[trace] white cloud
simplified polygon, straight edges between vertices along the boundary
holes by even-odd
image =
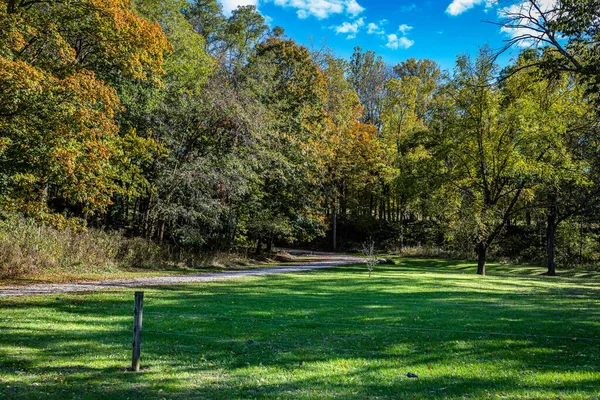
[[[232,11],[236,9],[239,6],[243,6],[252,5],[258,7],[258,0],[220,0],[221,5],[222,3],[223,10],[226,15],[230,15]]]
[[[296,14],[300,19],[304,19],[313,16],[319,19],[325,19],[337,14],[343,14],[352,17],[356,17],[365,10],[356,0],[272,0],[274,4],[282,7],[286,7],[297,9]]]
[[[482,4],[485,0],[453,0],[451,4],[449,4],[445,12],[450,15],[455,16],[459,15],[468,10],[472,8],[476,5]]]
[[[541,19],[541,14],[527,1],[523,1],[523,2],[498,9],[498,16],[501,18],[506,18],[511,19],[511,15],[520,14],[529,16],[533,19]],[[514,28],[509,26],[502,26],[500,31],[513,39],[537,33],[525,27],[532,22],[524,19],[523,20],[510,21],[509,25],[524,25],[526,26]],[[546,14],[549,11],[554,9],[558,0],[537,0],[537,4],[540,9],[546,16],[546,18],[552,20],[555,16],[551,14]],[[532,38],[523,38],[516,43],[520,47],[529,47],[539,44]]]
[[[405,34],[412,29],[413,29],[413,27],[406,24],[403,24],[399,26],[398,31],[402,33],[403,35],[407,35]]]
[[[399,40],[399,44],[401,48],[406,49],[410,48],[415,42],[405,37],[401,37]]]
[[[405,36],[399,37],[395,34],[390,34],[386,36],[388,41],[386,45],[386,47],[387,47],[394,50],[401,48],[402,49],[407,49],[411,47],[414,43],[414,41],[409,39]]]
[[[367,27],[367,33],[369,34],[384,35],[385,33],[385,29],[384,31],[383,25],[387,23],[387,20],[383,19],[385,20],[382,20],[377,23],[369,23]]]
[[[331,27],[335,30],[336,34],[348,34],[347,39],[351,39],[355,38],[360,28],[364,27],[364,19],[360,18],[352,22],[343,22],[342,25]]]
[[[375,23],[369,23],[367,27],[368,28],[367,33],[370,34],[383,34],[385,31]]]
[[[353,16],[354,17],[358,15],[363,12],[365,8],[359,5],[356,1],[357,0],[349,0],[346,5],[346,9],[349,15]]]
[[[469,10],[478,5],[485,3],[486,11],[497,4],[498,0],[453,0],[451,4],[449,4],[445,12],[452,16],[456,16],[461,14],[464,12]]]

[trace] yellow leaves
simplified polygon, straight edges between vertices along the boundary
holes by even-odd
[[[23,18],[19,15],[13,14],[9,14],[4,10],[0,10],[0,25],[2,28],[0,31],[0,56],[2,52],[9,51],[19,52],[23,49],[27,42],[26,35],[31,32],[31,29],[24,29],[24,23]]]
[[[125,181],[130,188],[138,188],[148,183],[141,180],[141,164],[148,161],[159,149],[154,141],[136,136],[134,132],[120,138],[114,114],[122,110],[115,90],[97,77],[96,71],[144,80],[159,78],[163,73],[164,54],[172,49],[159,24],[144,19],[135,14],[132,0],[84,0],[75,2],[60,2],[34,3],[25,7],[18,5],[9,14],[4,1],[0,6],[0,113],[7,118],[0,118],[0,152],[10,169],[7,173],[12,198],[2,205],[42,219],[56,226],[66,226],[70,223],[64,217],[51,215],[47,205],[48,191],[72,204],[79,203],[85,212],[102,211],[111,201],[111,196],[119,189],[118,181]]]
[[[418,145],[410,150],[407,155],[407,158],[411,161],[418,161],[428,159],[430,159],[432,156],[431,152],[422,145]]]
[[[6,137],[0,137],[0,153],[1,153],[7,150],[8,148],[12,143],[11,139]],[[1,129],[2,125],[0,122],[0,127]]]
[[[4,106],[6,100],[10,101],[15,96],[20,97],[24,95],[29,95],[31,91],[41,92],[43,83],[48,79],[46,74],[24,62],[20,61],[13,61],[0,56],[0,96],[10,94],[10,98],[3,100],[0,106]]]
[[[130,0],[113,0],[109,1],[99,0],[88,0],[98,11],[98,19],[106,24],[97,24],[104,28],[105,48],[107,55],[114,57],[116,62],[123,68],[125,73],[137,79],[143,80],[164,74],[163,66],[165,53],[173,50],[158,22],[151,22],[144,19],[134,13]]]
[[[37,176],[32,173],[16,173],[12,178],[17,184],[21,184],[21,185],[25,184],[27,185],[38,182],[40,180],[38,176]]]

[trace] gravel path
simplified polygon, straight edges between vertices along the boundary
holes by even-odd
[[[0,286],[0,297],[66,293],[71,292],[77,292],[96,291],[109,289],[136,288],[155,286],[172,285],[241,278],[243,277],[307,271],[354,263],[362,262],[363,258],[336,254],[318,253],[318,258],[314,261],[305,263],[247,270],[212,273],[204,273],[174,276],[164,276],[118,280],[109,280],[90,282],[79,282],[55,284],[44,284]]]

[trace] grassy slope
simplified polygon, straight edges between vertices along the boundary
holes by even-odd
[[[133,295],[130,291],[61,296],[49,296],[0,300],[0,398],[145,398],[168,399],[191,398],[225,399],[246,398],[533,398],[537,399],[598,398],[600,388],[600,283],[597,278],[538,277],[525,267],[490,266],[494,276],[480,277],[473,274],[473,267],[456,262],[409,259],[396,266],[380,266],[369,279],[363,266],[350,266],[298,274],[259,277],[146,291],[142,359],[146,371],[136,374],[126,371],[130,355]],[[418,380],[405,378],[407,371],[419,374]]]

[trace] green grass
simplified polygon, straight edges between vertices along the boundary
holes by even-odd
[[[139,398],[147,399],[352,398],[461,398],[598,399],[600,391],[600,283],[597,277],[541,277],[537,268],[490,265],[490,277],[475,276],[472,265],[449,261],[405,259],[395,266],[379,266],[370,279],[364,266],[348,266],[305,273],[268,276],[149,290],[145,290],[142,373],[127,372],[130,363],[133,291],[53,296],[0,299],[0,399],[59,399]],[[408,371],[419,374],[418,380],[405,377]]]

